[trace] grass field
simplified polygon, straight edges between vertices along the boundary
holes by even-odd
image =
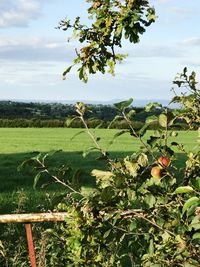
[[[37,205],[42,202],[44,207],[50,207],[51,204],[45,196],[47,192],[52,195],[54,191],[64,190],[54,187],[41,190],[40,188],[33,190],[33,182],[34,174],[30,168],[27,168],[20,172],[17,171],[17,167],[23,161],[35,155],[39,152],[48,152],[54,150],[62,150],[62,152],[55,154],[49,162],[50,166],[58,166],[62,164],[66,164],[70,166],[75,170],[78,169],[82,169],[84,174],[81,182],[87,186],[91,186],[93,182],[89,175],[90,171],[94,168],[105,168],[105,163],[95,160],[97,154],[93,153],[83,159],[81,152],[93,145],[87,134],[83,133],[71,140],[74,135],[81,131],[81,129],[66,129],[60,128],[56,129],[44,128],[40,129],[34,128],[8,128],[1,128],[0,131],[0,214],[15,212],[20,207],[19,199],[25,200],[25,211],[31,211],[33,212],[41,210],[41,206]],[[122,157],[135,151],[137,151],[140,146],[139,142],[128,134],[122,135],[109,147],[109,142],[118,130],[99,129],[95,130],[96,136],[101,138],[101,145],[110,152],[111,157]],[[185,144],[188,151],[194,149],[197,132],[180,132],[178,138],[175,139]]]

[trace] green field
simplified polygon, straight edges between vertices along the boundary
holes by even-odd
[[[71,140],[74,135],[82,130],[80,129],[70,129],[60,128],[56,129],[44,128],[9,128],[0,128],[0,185],[0,213],[9,213],[14,212],[20,207],[19,199],[24,199],[25,204],[24,211],[31,211],[33,212],[41,210],[41,205],[37,205],[42,202],[44,207],[52,207],[45,196],[47,192],[50,194],[64,189],[57,187],[50,187],[46,189],[41,189],[33,190],[33,183],[34,173],[29,167],[18,173],[17,168],[21,162],[35,155],[39,152],[48,152],[54,150],[62,150],[62,152],[54,155],[49,162],[49,165],[55,167],[64,164],[71,166],[74,170],[81,169],[83,172],[82,179],[82,183],[90,187],[94,182],[89,175],[90,171],[94,168],[106,168],[105,163],[96,160],[97,154],[93,152],[85,158],[82,157],[82,152],[93,145],[87,134],[83,133]],[[95,130],[96,136],[101,138],[100,144],[110,153],[111,157],[122,157],[133,152],[138,150],[140,146],[139,142],[128,134],[120,136],[113,144],[109,146],[109,142],[118,130],[104,129]],[[197,136],[197,132],[179,132],[179,136],[175,140],[184,143],[188,150],[193,150]],[[182,161],[184,159],[180,156]]]

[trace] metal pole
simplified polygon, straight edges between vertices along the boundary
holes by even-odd
[[[49,213],[39,213],[19,214],[8,214],[0,215],[0,223],[25,223],[26,234],[27,238],[29,256],[31,264],[31,267],[37,267],[36,264],[36,259],[34,245],[33,241],[31,225],[30,222],[44,222],[51,221],[56,222],[61,221],[65,221],[65,218],[69,216],[67,212],[51,212]]]
[[[32,234],[31,224],[25,224],[26,233],[28,246],[29,256],[31,264],[31,267],[37,267],[36,264],[36,259],[34,246]]]

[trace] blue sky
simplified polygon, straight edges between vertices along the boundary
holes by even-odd
[[[84,0],[65,1],[61,0],[0,0],[0,99],[24,99],[60,101],[77,100],[109,101],[113,99],[126,99],[130,97],[137,99],[170,99],[172,95],[171,91],[172,81],[176,74],[186,66],[191,70],[199,72],[200,60],[200,0],[191,1],[185,0],[150,0],[151,4],[155,7],[158,18],[155,24],[148,28],[146,33],[141,38],[141,42],[136,45],[125,44],[122,52],[130,55],[121,65],[117,66],[115,76],[100,74],[90,77],[87,85],[78,80],[77,72],[73,71],[64,82],[62,78],[62,72],[72,61],[74,54],[75,42],[70,43],[66,42],[68,36],[65,32],[55,29],[59,21],[67,16],[72,19],[79,15],[84,21],[88,20],[86,10],[88,6]]]

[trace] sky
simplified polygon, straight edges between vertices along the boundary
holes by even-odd
[[[80,16],[83,22],[87,23],[87,11],[88,4],[83,0],[66,1],[60,0],[0,0],[0,99],[8,100],[65,101],[100,101],[123,100],[132,97],[136,99],[170,99],[173,95],[172,90],[172,81],[178,72],[180,73],[185,66],[190,70],[196,71],[198,76],[200,64],[200,0],[191,1],[185,0],[150,0],[151,5],[155,7],[158,20],[147,29],[146,33],[141,36],[139,44],[125,44],[121,52],[130,54],[124,62],[116,67],[116,73],[115,78],[109,74],[104,75],[100,74],[90,76],[87,85],[80,81],[76,71],[69,74],[66,80],[62,80],[62,73],[72,62],[75,55],[75,42],[70,43],[66,42],[69,36],[66,32],[56,29],[60,20],[67,17],[73,20],[76,16]]]

